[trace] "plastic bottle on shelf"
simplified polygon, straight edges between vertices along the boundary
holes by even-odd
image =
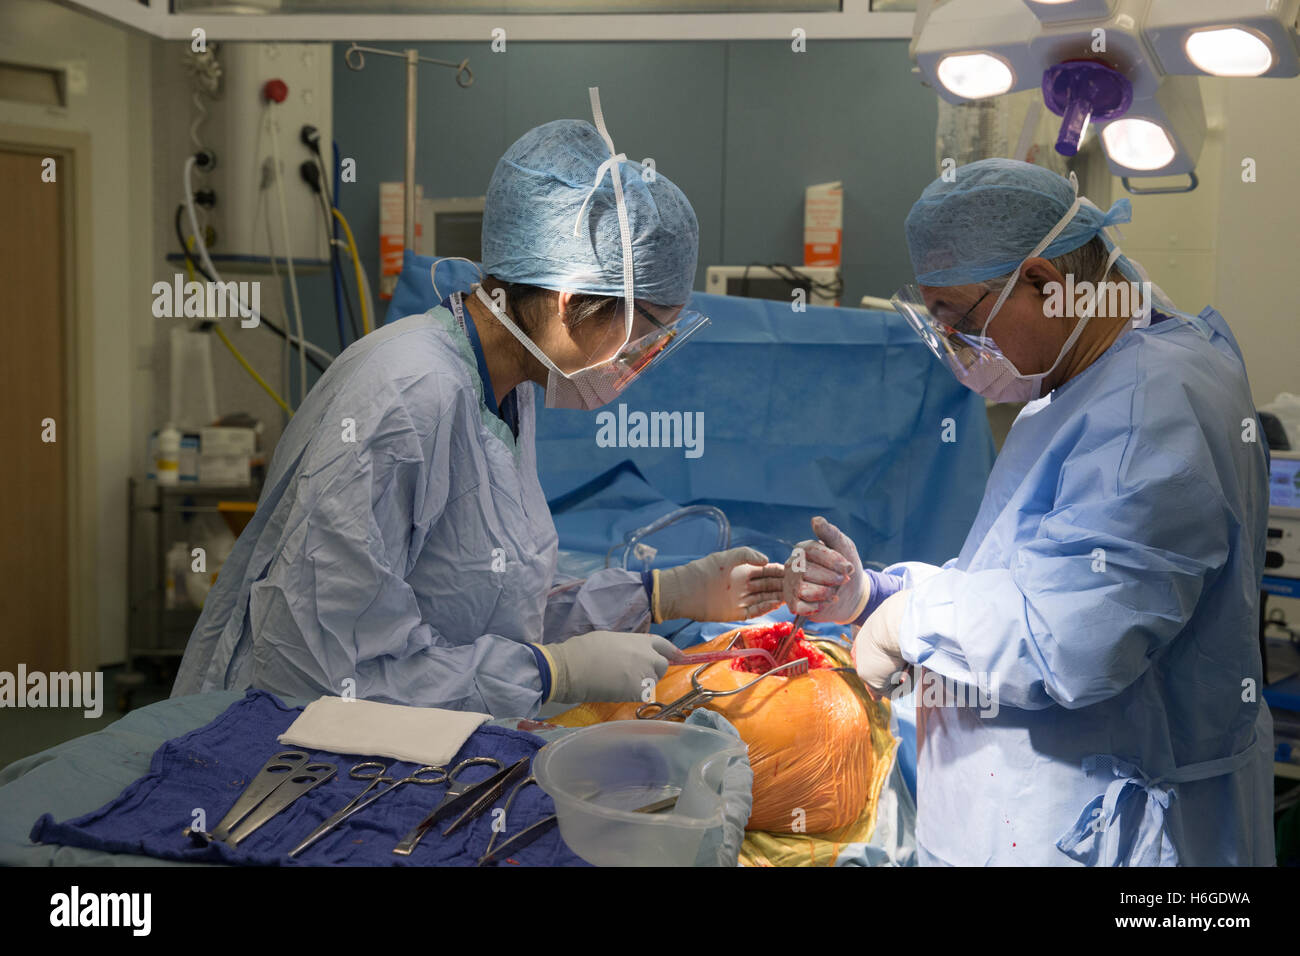
[[[179,430],[170,422],[159,433],[157,443],[157,456],[155,462],[155,476],[159,485],[175,485],[179,483],[179,466],[182,436]]]

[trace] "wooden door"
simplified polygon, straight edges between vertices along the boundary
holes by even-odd
[[[66,164],[57,164],[55,183],[42,182],[42,155],[0,148],[0,304],[4,317],[4,335],[0,344],[0,525],[0,670],[14,672],[20,661],[30,670],[65,671],[69,663],[68,462],[76,425],[69,420],[66,399],[66,257],[65,214],[71,193]],[[53,441],[47,441],[50,427],[45,420],[53,420]]]

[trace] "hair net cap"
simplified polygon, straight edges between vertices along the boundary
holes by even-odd
[[[528,131],[507,150],[496,166],[486,196],[482,230],[482,262],[484,272],[503,280],[551,289],[623,297],[624,291],[621,235],[612,175],[605,174],[596,185],[598,169],[610,158],[610,149],[594,126],[581,120],[556,120]],[[640,163],[624,159],[619,166],[631,233],[635,298],[663,305],[683,305],[692,293],[698,254],[698,224],[694,210],[682,191],[662,174],[644,169]],[[576,237],[574,228],[581,210],[582,217]]]
[[[911,208],[904,227],[917,284],[940,287],[971,284],[1011,274],[1068,212],[1076,196],[1069,180],[1040,166],[1007,159],[986,159],[957,168],[952,182],[939,178],[930,184]],[[1072,220],[1040,255],[1048,259],[1071,252],[1101,234],[1109,252],[1114,244],[1103,232],[1106,227],[1131,220],[1131,203],[1121,198],[1105,213],[1089,202],[1081,203]],[[1123,255],[1115,263],[1121,273],[1136,281],[1138,273]]]

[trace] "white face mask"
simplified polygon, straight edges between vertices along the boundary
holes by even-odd
[[[1059,365],[1075,344],[1095,311],[1095,303],[1088,313],[1081,316],[1049,369],[1043,372],[1025,375],[992,343],[987,334],[989,326],[1017,283],[1025,262],[1040,255],[1070,223],[1084,200],[1078,196],[1077,176],[1071,172],[1070,180],[1075,192],[1074,202],[1057,224],[1021,262],[1005,284],[981,330],[981,338],[989,343],[988,352],[969,368],[962,379],[963,383],[982,396],[994,402],[1029,402],[1041,397],[1043,382]],[[1105,277],[1122,252],[1116,242],[1101,273]]]
[[[1041,397],[1042,376],[1021,376],[1006,356],[999,356],[978,362],[967,371],[963,384],[988,400],[996,403],[1011,402],[1029,402]]]

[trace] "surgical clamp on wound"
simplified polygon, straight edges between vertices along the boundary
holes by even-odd
[[[715,691],[703,686],[698,678],[712,664],[705,664],[695,670],[691,676],[692,690],[676,700],[666,704],[655,701],[644,704],[637,708],[635,716],[639,719],[663,720],[685,716],[688,712],[703,706],[717,698],[728,697],[748,691],[765,678],[773,676],[797,676],[807,673],[809,664],[807,658],[799,658],[765,672],[741,687],[725,691]]]

